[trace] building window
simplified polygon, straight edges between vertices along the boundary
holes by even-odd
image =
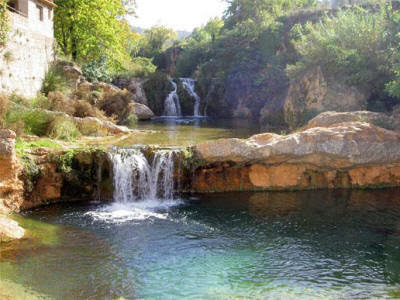
[[[43,7],[38,5],[37,6],[38,12],[40,21],[43,21],[44,20],[43,11]]]
[[[48,8],[48,19],[51,20],[52,18],[52,9],[50,8]]]
[[[16,0],[10,0],[12,1],[8,1],[7,3],[9,10],[13,11],[14,12],[18,12],[19,7],[18,6],[18,1]]]

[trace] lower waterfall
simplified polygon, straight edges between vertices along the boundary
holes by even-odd
[[[110,158],[113,164],[114,202],[121,203],[130,203],[142,200],[172,200],[174,196],[174,156],[177,151],[171,150],[159,150],[154,153],[154,157],[151,163],[146,159],[144,154],[138,149],[118,149],[110,153]]]

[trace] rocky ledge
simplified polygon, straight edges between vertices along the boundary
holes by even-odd
[[[196,146],[193,150],[199,162],[192,181],[192,190],[199,192],[211,192],[253,190],[280,190],[303,189],[332,188],[372,188],[395,186],[400,186],[400,135],[393,131],[387,130],[366,122],[346,122],[340,123],[326,122],[322,125],[314,125],[319,123],[314,120],[303,130],[286,136],[269,133],[256,135],[246,140],[236,139],[226,139],[207,142]]]

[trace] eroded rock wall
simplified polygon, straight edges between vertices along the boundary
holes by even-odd
[[[285,136],[267,133],[254,136],[247,140],[233,139],[227,139],[207,142],[194,147],[194,152],[199,162],[192,179],[192,190],[198,192],[209,192],[267,190],[293,190],[331,188],[374,188],[394,186],[400,186],[400,134],[367,123],[357,122],[342,123],[327,125],[323,127],[312,127],[302,131]]]

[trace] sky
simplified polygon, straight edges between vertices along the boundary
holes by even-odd
[[[222,0],[136,0],[137,6],[136,10],[137,18],[134,18],[129,22],[135,27],[149,28],[155,25],[164,25],[175,30],[191,31],[196,27],[206,24],[209,19],[213,17],[221,17],[226,7],[226,2]]]

